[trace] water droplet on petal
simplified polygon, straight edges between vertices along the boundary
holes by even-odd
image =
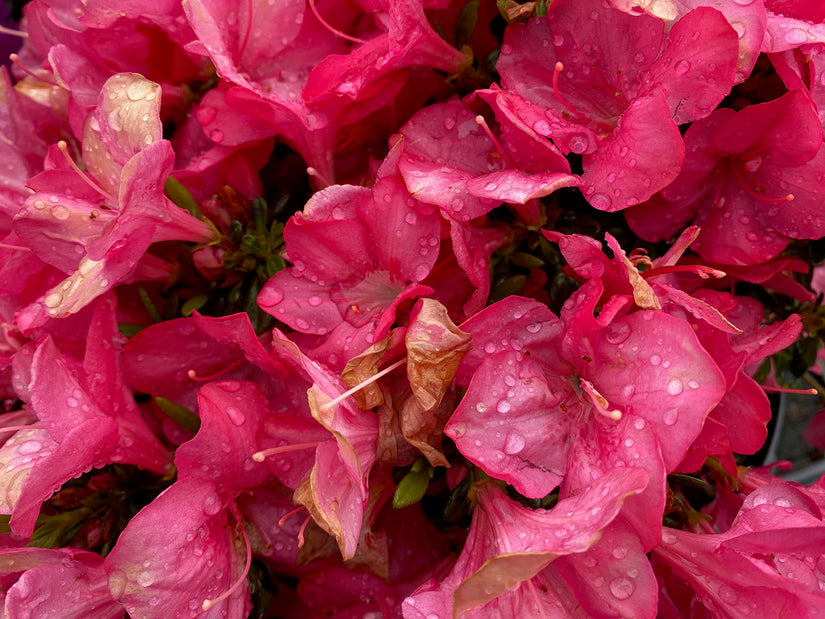
[[[609,588],[612,595],[618,600],[626,600],[632,595],[635,590],[635,585],[633,581],[628,578],[620,577],[613,579],[610,583]]]
[[[807,33],[801,29],[797,28],[794,28],[785,33],[785,39],[788,44],[794,45],[798,45],[806,42],[808,38]]]
[[[667,385],[667,390],[669,394],[674,396],[680,394],[683,390],[683,386],[681,380],[677,378],[672,378]]]
[[[663,413],[663,421],[666,425],[671,426],[675,424],[678,418],[678,410],[674,408],[673,409],[669,409]]]
[[[226,407],[226,412],[230,419],[236,426],[240,426],[244,424],[245,420],[245,416],[238,408],[233,406]]]
[[[147,587],[151,586],[154,582],[154,575],[149,571],[143,571],[138,574],[136,580],[138,585],[143,587]]]
[[[513,455],[519,453],[524,449],[526,442],[524,437],[518,434],[510,434],[505,443],[504,451],[506,454]]]
[[[499,401],[496,408],[499,413],[508,413],[511,409],[511,405],[509,401],[504,399]]]
[[[674,70],[677,74],[682,75],[686,74],[690,69],[691,65],[689,61],[683,60],[679,60],[674,66]]]
[[[602,193],[596,193],[590,196],[588,200],[593,207],[599,210],[606,210],[610,208],[611,204],[611,199],[606,195]]]

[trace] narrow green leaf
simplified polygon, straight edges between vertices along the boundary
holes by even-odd
[[[470,0],[461,10],[458,14],[454,28],[455,45],[458,49],[469,43],[472,34],[477,24],[479,4],[479,0]]]
[[[150,297],[147,291],[143,288],[139,286],[138,291],[140,299],[153,322],[158,323],[163,321],[163,319]]]
[[[513,252],[510,256],[510,261],[517,266],[524,268],[542,268],[546,263],[539,257],[523,252]]]
[[[400,481],[393,498],[393,508],[401,508],[416,503],[423,497],[429,484],[432,474],[432,469],[428,469],[416,471],[412,470]]]
[[[128,339],[132,337],[138,333],[144,328],[143,325],[138,324],[134,323],[118,323],[118,330],[122,335]]]
[[[204,306],[208,300],[208,296],[204,294],[199,294],[186,301],[181,308],[181,314],[187,317],[192,315],[193,311],[198,310]]]
[[[189,192],[178,180],[171,176],[169,176],[166,181],[164,187],[165,193],[170,200],[178,206],[188,211],[190,214],[199,219],[204,219],[197,203]]]
[[[183,428],[193,433],[198,432],[200,425],[200,420],[198,416],[187,408],[173,402],[165,398],[159,397],[155,397],[155,402],[160,409],[170,418]]]

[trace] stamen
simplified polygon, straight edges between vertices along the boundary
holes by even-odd
[[[67,143],[61,139],[57,144],[58,148],[62,153],[71,167],[81,178],[85,182],[93,189],[112,204],[117,204],[118,201],[111,195],[94,182],[88,174],[80,169],[68,152]]]
[[[230,596],[247,578],[251,565],[251,558],[252,558],[250,542],[244,526],[239,520],[237,525],[240,529],[245,543],[246,560],[244,569],[241,575],[232,585],[232,586],[217,598],[204,600],[202,604],[202,610],[207,611],[215,605]]]
[[[206,382],[214,380],[238,368],[245,361],[245,357],[241,357],[226,367],[211,375],[203,376],[197,374],[196,370],[190,369],[186,372],[189,378],[197,382]]]
[[[308,525],[312,517],[308,515],[300,527],[298,533],[297,537],[298,541],[298,549],[302,548],[305,542],[305,532]]]
[[[563,63],[557,61],[554,67],[554,72],[552,80],[552,86],[556,97],[563,106],[572,114],[585,122],[590,123],[591,119],[583,115],[570,106],[560,93],[558,86],[558,77],[564,68]]]
[[[669,266],[655,267],[642,273],[643,278],[647,278],[670,273],[679,273],[677,272],[693,273],[703,279],[707,279],[710,277],[721,278],[726,276],[725,272],[709,267],[701,265],[682,265],[678,266]]]
[[[325,187],[329,187],[333,184],[323,175],[319,171],[313,167],[307,167],[306,171],[309,176],[314,177],[320,181]]]
[[[266,449],[256,452],[252,455],[252,459],[257,462],[263,462],[267,457],[284,453],[317,447],[320,441],[315,441],[313,442],[301,443]]]
[[[497,139],[492,132],[483,116],[477,115],[475,118],[475,122],[481,126],[495,146],[497,152],[508,168],[515,169],[516,167],[510,159]]]
[[[754,189],[749,187],[737,165],[731,162],[731,167],[735,177],[746,193],[755,198],[762,201],[774,203],[781,202],[791,201],[794,199],[794,195],[790,193],[786,194],[784,197],[776,198],[769,198],[759,193],[758,189]]]
[[[249,40],[250,34],[252,27],[252,4],[251,0],[247,0],[246,4],[247,6],[247,14],[246,27],[244,37],[239,48],[237,56],[237,61],[239,64]]]
[[[297,514],[307,509],[303,506],[299,506],[294,509],[288,512],[283,516],[279,519],[278,524],[279,527],[283,527],[286,520],[292,516]]]
[[[314,15],[319,22],[323,26],[335,35],[349,41],[360,44],[365,44],[368,42],[359,38],[348,35],[333,27],[321,17],[315,5],[315,0],[309,0],[309,5]]]
[[[12,426],[0,427],[0,433],[13,432],[36,429],[41,429],[41,426],[34,424],[27,425],[22,425]]]
[[[29,34],[26,32],[13,29],[0,25],[0,34],[4,34],[19,37],[24,39],[29,38]]]
[[[23,251],[32,251],[31,248],[2,243],[0,243],[0,248]]]
[[[367,379],[330,401],[320,406],[321,410],[327,411],[364,387],[372,383],[407,362],[405,357],[396,362]]]
[[[35,79],[49,85],[54,86],[58,86],[60,85],[53,81],[36,74],[21,63],[20,59],[18,54],[13,53],[9,55],[9,59],[24,72]]]
[[[597,412],[609,419],[616,421],[620,420],[622,416],[622,411],[608,408],[609,404],[607,400],[598,392],[590,381],[580,378],[578,383],[582,389],[596,408]]]
[[[767,392],[778,393],[786,393],[804,395],[816,395],[819,393],[816,388],[802,389],[795,389],[780,387],[765,385],[760,385],[763,390]]]

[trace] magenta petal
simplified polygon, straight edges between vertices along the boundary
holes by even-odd
[[[60,436],[60,440],[50,453],[45,453],[43,457],[31,470],[30,474],[23,484],[19,498],[14,510],[10,524],[13,532],[18,535],[29,536],[33,531],[42,502],[48,499],[55,490],[71,479],[89,471],[94,466],[100,466],[106,462],[105,458],[113,451],[117,441],[117,424],[109,418],[102,417],[82,421]],[[47,446],[46,441],[28,440],[16,447],[17,454],[29,450],[29,458]]]
[[[595,152],[583,157],[584,172],[582,176],[585,196],[592,206],[600,210],[614,212],[643,202],[667,185],[677,177],[684,158],[685,148],[676,123],[671,119],[670,109],[663,92],[635,99],[620,118],[618,129],[611,138],[604,140]]]
[[[467,392],[445,428],[445,434],[454,440],[460,452],[493,477],[507,481],[521,493],[532,498],[543,497],[562,481],[567,462],[567,440],[572,430],[572,416],[558,408],[559,398],[558,392],[564,390],[564,384],[550,386],[542,364],[526,359],[520,359],[516,352],[506,352],[487,359],[474,375]]]
[[[713,359],[702,347],[688,322],[660,312],[647,310],[635,312],[605,328],[601,337],[595,342],[592,372],[588,374],[611,405],[650,421],[663,447],[662,453],[668,472],[676,467],[699,432],[709,411],[720,401],[726,390],[725,380]]]
[[[669,32],[660,56],[646,72],[646,85],[640,92],[645,94],[653,90],[647,84],[664,87],[675,123],[682,124],[707,116],[729,92],[733,85],[738,53],[738,36],[722,14],[714,8],[703,6],[689,12],[675,23]]]
[[[261,308],[285,324],[301,332],[318,335],[324,335],[330,332],[343,320],[336,303],[330,299],[330,285],[321,285],[301,276],[293,267],[279,272],[267,281],[258,296],[257,301]]]
[[[434,266],[439,252],[441,221],[437,213],[430,207],[417,203],[410,199],[410,194],[399,176],[391,175],[379,179],[373,188],[374,202],[359,205],[358,214],[365,227],[369,231],[378,268],[389,272],[394,280],[417,282],[423,280]],[[346,255],[351,256],[355,253],[351,248]]]
[[[461,330],[472,335],[473,347],[465,356],[456,375],[456,384],[465,388],[481,363],[496,353],[501,352],[529,350],[532,356],[538,355],[541,360],[542,349],[552,349],[554,343],[562,333],[563,326],[558,318],[545,305],[534,300],[516,296],[510,296],[478,312],[459,326]]]
[[[28,548],[24,549],[9,549],[0,553],[0,572],[17,572],[25,570],[13,585],[4,587],[5,598],[3,611],[7,617],[38,617],[57,616],[68,619],[85,619],[92,617],[103,619],[123,618],[124,608],[112,599],[109,589],[107,576],[103,568],[101,555],[81,550],[57,549],[51,550]]]
[[[200,429],[194,438],[180,446],[176,451],[175,460],[179,473],[179,479],[197,477],[208,479],[220,489],[235,492],[245,488],[261,485],[270,477],[271,473],[266,465],[252,460],[252,455],[259,450],[257,435],[268,411],[263,393],[254,383],[235,381],[222,381],[205,384],[198,393],[199,413],[201,421]]]
[[[656,614],[658,592],[654,574],[637,536],[620,516],[603,529],[599,542],[584,553],[567,555],[558,559],[539,575],[540,581],[571,590],[589,617],[609,616],[615,613],[624,617],[635,617],[652,619]],[[555,572],[558,576],[551,580],[548,576]],[[563,592],[559,592],[559,598],[563,597]]]
[[[136,515],[121,534],[113,550],[105,559],[104,566],[109,576],[109,586],[113,598],[123,604],[131,616],[188,617],[201,612],[203,602],[208,599],[215,599],[228,590],[241,574],[245,559],[236,546],[235,533],[213,484],[205,480],[191,478],[176,482]],[[247,584],[243,583],[227,598],[215,605],[208,616],[246,617],[251,607]]]

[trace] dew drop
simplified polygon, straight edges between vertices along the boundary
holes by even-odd
[[[615,559],[620,560],[624,559],[628,553],[628,548],[623,546],[617,546],[611,551]]]
[[[678,410],[674,408],[673,409],[669,409],[663,413],[663,421],[666,425],[671,426],[675,424],[678,418]]]
[[[297,318],[295,322],[296,326],[297,329],[304,330],[304,331],[309,329],[310,325],[309,324],[305,319],[301,318]]]
[[[210,133],[210,137],[213,141],[217,143],[221,143],[222,142],[224,138],[224,134],[221,130],[217,129],[215,129]]]
[[[613,579],[610,583],[609,588],[612,595],[618,600],[626,600],[632,595],[635,590],[635,585],[632,580],[622,577]]]
[[[282,290],[274,287],[265,287],[259,296],[258,301],[262,307],[271,307],[280,303],[284,299],[284,294]]]
[[[610,208],[611,204],[611,199],[606,195],[602,193],[594,193],[588,200],[593,207],[599,210],[606,210]]]
[[[133,101],[139,101],[145,98],[151,93],[153,94],[154,84],[147,80],[140,79],[129,84],[126,90],[127,97]]]
[[[149,571],[143,571],[138,574],[136,580],[138,585],[142,587],[147,587],[151,586],[154,582],[154,575]]]
[[[237,407],[231,406],[226,407],[226,412],[231,421],[237,426],[243,425],[245,421],[245,417],[243,413]]]
[[[28,455],[36,453],[40,451],[42,447],[41,441],[29,440],[22,444],[17,449],[18,453]]]
[[[69,218],[70,214],[69,210],[65,207],[61,205],[56,205],[51,208],[50,212],[55,219],[61,220],[65,220]]]
[[[519,453],[524,449],[526,442],[523,436],[516,434],[510,434],[505,442],[504,451],[506,454],[513,455]]]
[[[690,69],[691,66],[689,61],[683,60],[679,60],[674,66],[674,70],[677,74],[682,75],[686,74]]]
[[[508,413],[511,409],[511,405],[509,401],[505,399],[498,402],[496,408],[499,413]]]
[[[794,28],[785,33],[785,39],[788,44],[794,45],[798,45],[806,42],[808,38],[807,34],[801,29],[797,28]]]
[[[677,378],[672,378],[667,385],[667,390],[669,394],[675,396],[680,394],[683,390],[683,386],[681,380]]]

